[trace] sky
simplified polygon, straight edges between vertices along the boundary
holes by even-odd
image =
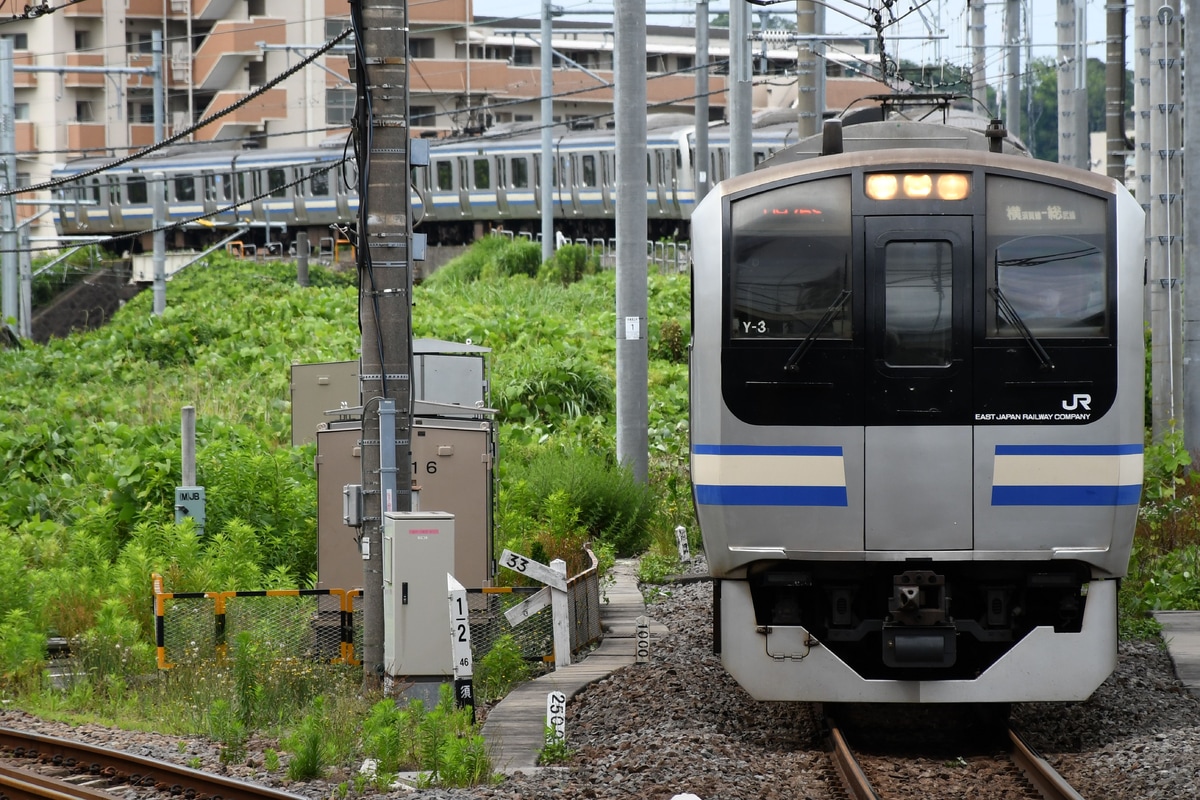
[[[966,0],[901,0],[893,6],[895,16],[907,15],[895,26],[896,33],[906,37],[925,37],[938,30],[947,37],[936,42],[908,38],[887,41],[890,55],[920,63],[948,62],[966,65],[971,60],[968,46]],[[856,35],[870,34],[865,6],[880,7],[880,0],[827,0],[826,7],[826,32]],[[1032,43],[1032,57],[1054,56],[1055,48],[1057,3],[1040,0],[1025,0],[1029,21],[1028,29],[1040,34]],[[1005,58],[1000,46],[1003,40],[1003,0],[989,0],[986,5],[988,57],[987,62],[988,82],[994,85],[1001,82]],[[515,17],[540,21],[542,0],[474,0],[475,16]],[[695,16],[685,13],[696,6],[684,0],[644,0],[650,24],[675,24],[691,26]],[[1086,0],[1086,38],[1089,43],[1089,57],[1103,60],[1105,56],[1105,0]],[[612,0],[552,0],[565,11],[563,18],[594,22],[611,22]],[[785,2],[766,8],[772,12],[794,17],[795,3]],[[710,11],[715,14],[728,11],[730,0],[709,0]],[[1127,60],[1132,61],[1132,11],[1129,10]],[[919,10],[907,13],[917,5]],[[653,12],[685,12],[675,14]],[[577,12],[608,12],[582,14]]]

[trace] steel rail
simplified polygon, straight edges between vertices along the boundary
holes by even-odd
[[[1008,733],[1012,747],[1010,755],[1012,760],[1030,782],[1041,794],[1045,800],[1085,800],[1082,796],[1072,788],[1060,774],[1026,742],[1016,730],[1010,728]]]
[[[846,742],[842,733],[833,720],[827,717],[828,738],[832,747],[831,758],[844,787],[854,800],[882,800],[874,790]]]
[[[87,786],[42,775],[32,771],[16,767],[0,765],[0,794],[10,800],[112,800],[112,795]]]
[[[18,757],[30,758],[108,777],[117,782],[127,782],[139,785],[152,785],[175,794],[186,794],[200,800],[306,800],[301,796],[212,774],[138,755],[108,749],[102,746],[62,739],[0,727],[0,751]],[[66,791],[64,783],[54,791]]]

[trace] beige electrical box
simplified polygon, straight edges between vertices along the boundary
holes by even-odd
[[[487,408],[488,382],[485,357],[488,348],[429,339],[413,340],[413,415],[411,436],[413,511],[443,511],[455,515],[454,576],[468,589],[491,585],[494,573],[492,545],[495,438],[494,410]],[[358,406],[358,361],[292,366],[293,440],[297,443],[305,441],[304,433],[310,426],[315,435],[318,490],[318,589],[360,589],[363,584],[363,560],[358,540],[359,530],[343,522],[343,486],[361,483],[361,410]]]

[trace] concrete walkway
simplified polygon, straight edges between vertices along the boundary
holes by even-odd
[[[536,769],[538,756],[545,743],[546,711],[547,694],[554,691],[562,692],[569,700],[588,685],[604,678],[621,668],[636,662],[636,619],[645,613],[645,605],[636,580],[636,561],[620,560],[612,570],[613,582],[601,584],[601,624],[604,634],[600,645],[577,662],[520,685],[489,712],[481,731],[490,748],[493,768],[496,772],[511,773]],[[650,630],[652,638],[667,631],[663,626],[652,622]]]
[[[1166,644],[1178,678],[1193,695],[1200,696],[1200,611],[1159,611],[1154,613],[1154,617],[1162,626],[1162,636]]]

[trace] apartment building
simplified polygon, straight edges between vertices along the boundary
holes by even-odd
[[[54,165],[77,157],[123,155],[154,142],[153,47],[156,31],[163,41],[164,132],[168,137],[232,106],[289,69],[351,24],[347,0],[85,0],[37,18],[9,23],[0,33],[14,45],[18,184],[46,181]],[[424,0],[410,4],[410,116],[414,136],[466,135],[498,125],[540,124],[541,68],[539,20],[474,19],[470,0]],[[348,135],[356,94],[349,78],[348,41],[233,112],[187,136],[186,141],[232,147],[300,147]],[[613,34],[608,24],[556,21],[554,35],[554,119],[598,128],[613,124]],[[651,111],[693,113],[696,59],[692,30],[651,25],[647,31],[647,102]],[[755,84],[755,108],[786,107],[795,97],[795,81],[786,74],[796,64],[796,51],[773,49],[756,57],[764,80]],[[882,85],[852,72],[838,78],[841,65],[833,64],[827,86],[827,106],[843,107],[859,96],[885,91]],[[727,106],[725,69],[715,66],[707,82],[711,117],[721,119]],[[709,60],[723,63],[729,52],[727,30],[711,29]],[[34,229],[34,235],[49,235],[46,217]],[[36,213],[33,207],[23,206],[22,218]]]

